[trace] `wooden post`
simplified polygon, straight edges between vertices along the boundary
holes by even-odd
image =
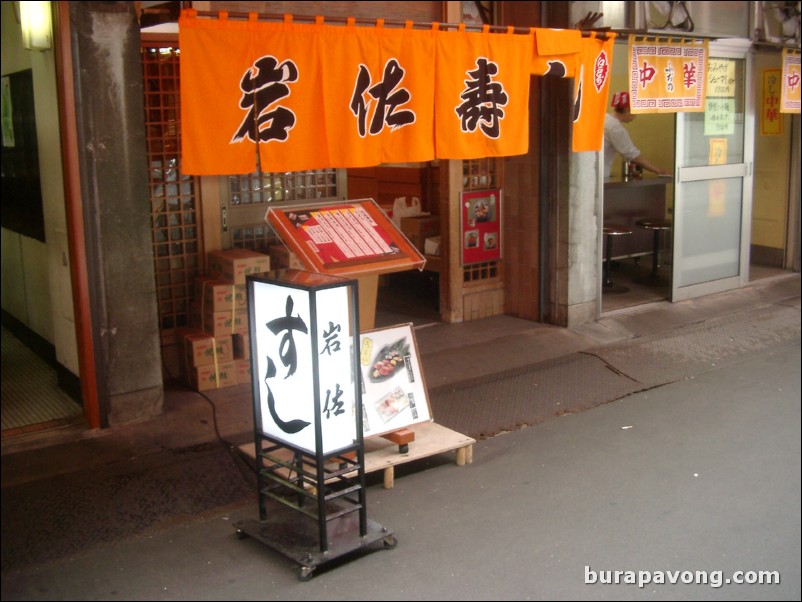
[[[360,331],[366,331],[375,328],[375,318],[377,297],[378,281],[378,275],[374,274],[369,275],[361,276],[357,277],[358,285],[359,317],[359,323]]]

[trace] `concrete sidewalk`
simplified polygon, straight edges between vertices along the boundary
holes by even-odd
[[[678,370],[673,370],[679,355],[657,355],[647,345],[660,345],[660,340],[674,340],[682,349],[684,336],[691,335],[709,342],[708,329],[718,330],[726,346],[735,336],[748,338],[734,353],[733,357],[799,336],[800,274],[791,274],[755,282],[744,288],[677,303],[661,303],[606,317],[573,330],[504,316],[454,324],[440,324],[415,330],[422,367],[432,402],[443,400],[443,413],[435,406],[435,421],[460,431],[456,418],[461,410],[447,407],[447,396],[490,380],[500,386],[521,370],[545,375],[554,389],[587,401],[581,409],[660,384],[664,384],[704,368],[695,356],[685,358]],[[2,487],[96,466],[128,461],[172,449],[181,449],[221,440],[236,445],[252,440],[253,421],[250,385],[239,385],[205,393],[204,397],[179,385],[167,386],[165,393],[165,413],[157,419],[98,430],[70,427],[2,441]],[[600,367],[610,363],[601,350],[617,354],[612,358],[620,367],[610,366],[605,377],[620,369],[630,370],[635,362],[662,373],[645,375],[644,384],[625,377],[609,385],[610,391],[603,392],[598,379]],[[542,403],[533,420],[518,420],[517,426],[539,422],[564,413],[567,409]],[[467,425],[468,435],[484,436],[481,415]],[[503,408],[512,397],[527,396],[523,389],[489,407]],[[579,354],[595,356],[598,361],[577,360]],[[568,366],[569,372],[555,371],[555,366]],[[533,381],[517,382],[525,390]],[[497,396],[495,391],[486,392],[486,400]],[[757,332],[748,325],[758,319]],[[721,344],[712,351],[721,356]],[[766,319],[775,321],[766,329]]]
[[[675,303],[666,302],[646,305],[602,318],[596,322],[569,329],[501,316],[456,324],[440,324],[417,330],[416,335],[423,362],[428,387],[432,389],[568,355],[580,351],[672,332],[749,309],[790,303],[797,306],[800,293],[800,274],[791,274],[755,282],[740,289]]]
[[[106,482],[121,486],[116,496],[113,487],[43,500],[60,479],[44,479],[34,495],[22,496],[40,483],[3,487],[3,600],[390,600],[527,600],[798,600],[800,596],[800,369],[799,300],[798,296],[768,303],[782,314],[797,313],[791,341],[766,344],[703,367],[698,374],[577,413],[566,415],[476,443],[472,465],[457,468],[450,460],[430,462],[396,480],[395,488],[368,487],[368,516],[394,530],[398,548],[377,551],[338,566],[320,568],[308,583],[299,582],[294,563],[254,539],[238,539],[232,526],[237,520],[257,517],[255,495],[206,510],[166,517],[137,532],[116,535],[60,556],[5,565],[8,538],[28,536],[27,547],[80,537],[83,527],[109,519],[133,519],[148,511],[151,500],[136,489],[152,483],[168,498],[171,489],[183,492],[161,501],[187,511],[196,488],[183,489],[196,480],[205,488],[238,486],[228,477],[238,469],[217,460],[212,448],[184,449],[185,462],[168,450],[151,457],[173,455],[170,467],[140,457],[143,479],[124,473],[106,480],[107,466],[77,483]],[[87,499],[72,511],[96,513],[86,524],[49,521],[48,515]],[[738,317],[752,314],[761,307],[733,307],[733,312],[713,318],[729,336]],[[713,336],[721,330],[712,325],[706,332]],[[74,484],[77,473],[61,477]],[[50,531],[37,528],[47,521]]]
[[[658,305],[605,318],[579,329],[521,328],[520,321],[494,317],[495,328],[490,328],[490,320],[482,321],[470,342],[455,346],[457,328],[440,326],[420,331],[418,336],[423,358],[435,419],[445,426],[479,439],[542,422],[562,414],[581,411],[648,389],[701,374],[774,345],[798,339],[800,330],[799,281],[792,277],[683,303]],[[458,329],[472,330],[472,323],[464,323]]]

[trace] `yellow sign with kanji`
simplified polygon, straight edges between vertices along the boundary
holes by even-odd
[[[629,73],[630,107],[633,114],[650,113],[701,112],[705,110],[704,102],[707,80],[708,44],[707,40],[665,40],[645,38],[639,39],[634,35],[629,37]]]
[[[707,97],[724,98],[735,98],[735,81],[736,83],[735,68],[736,64],[734,60],[720,59],[711,59],[708,64],[707,83],[707,89],[706,93]]]
[[[709,141],[709,165],[723,165],[727,163],[727,138],[711,138]]]
[[[782,55],[782,74],[781,97],[781,113],[800,113],[801,103],[800,66],[800,52],[784,48]]]
[[[782,116],[780,112],[780,104],[781,84],[782,74],[781,69],[764,69],[762,72],[762,86],[760,102],[760,133],[764,136],[777,136],[782,134]]]

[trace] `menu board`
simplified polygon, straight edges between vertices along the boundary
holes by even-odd
[[[411,322],[380,329],[369,330],[360,334],[360,362],[362,391],[363,433],[365,437],[380,435],[421,422],[432,421],[425,384],[418,355],[417,346]]]
[[[274,227],[283,241],[309,271],[344,276],[386,273],[414,268],[423,269],[425,258],[396,227],[380,207],[370,198],[355,201],[283,204],[268,209],[265,220]]]

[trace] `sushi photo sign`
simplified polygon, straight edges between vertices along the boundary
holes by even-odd
[[[363,437],[382,435],[421,422],[432,421],[425,384],[420,364],[412,323],[408,323],[389,327],[367,331],[360,334],[360,365],[362,385]]]

